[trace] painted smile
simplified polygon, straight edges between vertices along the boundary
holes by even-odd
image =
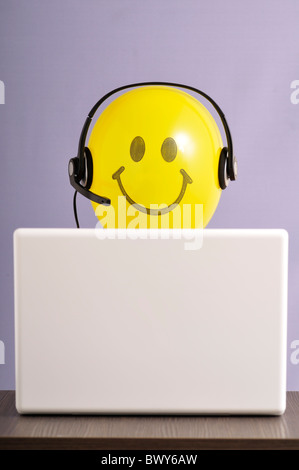
[[[144,213],[151,215],[160,215],[165,214],[173,210],[181,201],[184,196],[187,186],[187,184],[192,184],[192,179],[183,168],[180,171],[183,177],[182,187],[178,196],[174,202],[168,206],[158,209],[153,209],[147,208],[135,202],[127,193],[122,183],[120,175],[125,170],[125,166],[121,166],[112,176],[113,179],[117,180],[120,189],[122,193],[126,198],[128,202],[132,205],[138,210]]]

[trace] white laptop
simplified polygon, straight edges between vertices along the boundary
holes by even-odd
[[[18,229],[14,234],[16,382],[16,406],[19,413],[110,414],[252,414],[280,415],[285,411],[286,394],[287,277],[288,265],[288,234],[283,230],[218,230],[214,229],[173,231],[80,229]]]

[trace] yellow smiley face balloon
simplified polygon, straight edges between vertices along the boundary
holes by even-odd
[[[126,92],[110,103],[98,118],[91,133],[88,145],[93,159],[93,180],[90,190],[97,194],[102,194],[111,199],[111,206],[102,206],[92,202],[96,214],[104,228],[201,228],[208,224],[218,204],[221,193],[218,178],[219,157],[223,146],[220,132],[213,117],[201,103],[192,96],[181,90],[164,86],[145,86]]]

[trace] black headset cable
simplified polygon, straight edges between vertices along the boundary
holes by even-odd
[[[73,207],[74,215],[77,227],[78,228],[80,228],[77,214],[76,200],[77,196],[77,191],[74,192],[73,201]]]

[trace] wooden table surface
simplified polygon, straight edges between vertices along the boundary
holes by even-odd
[[[15,391],[0,391],[0,449],[64,449],[117,450],[176,450],[247,449],[283,449],[288,450],[299,449],[299,392],[287,392],[287,408],[285,413],[279,417],[237,416],[66,416],[41,415],[20,416],[17,412],[15,406]]]

